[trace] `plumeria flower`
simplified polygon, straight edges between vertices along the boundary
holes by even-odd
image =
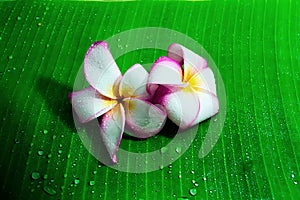
[[[214,75],[211,69],[207,65],[206,60],[188,49],[178,44],[171,44],[168,49],[168,57],[160,57],[153,65],[150,71],[147,90],[151,93],[156,92],[154,99],[158,103],[159,103],[166,108],[169,118],[182,129],[186,129],[218,113],[219,108],[219,104],[216,92],[216,87]]]
[[[163,126],[167,116],[165,111],[147,101],[150,97],[146,90],[147,81],[148,77],[148,73],[140,64],[136,64],[127,70],[123,77],[110,52],[107,43],[101,41],[95,43],[89,48],[84,61],[84,69],[85,77],[90,86],[82,90],[71,93],[70,98],[74,109],[78,116],[80,122],[84,123],[94,119],[98,118],[101,136],[111,158],[115,164],[117,160],[116,154],[118,150],[124,129],[129,135],[140,138],[146,138],[152,136],[160,131]]]

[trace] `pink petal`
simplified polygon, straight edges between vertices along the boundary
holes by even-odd
[[[135,64],[130,68],[126,71],[123,77],[120,82],[119,91],[120,95],[124,97],[137,97],[141,98],[144,97],[144,98],[148,97],[148,94],[146,90],[148,76],[148,72],[139,64]]]
[[[126,99],[124,102],[125,111],[126,117],[126,129],[128,134],[139,138],[147,138],[152,136],[156,134],[161,130],[164,125],[167,116],[165,111],[154,105],[146,101],[145,101],[138,99]]]
[[[85,76],[90,85],[100,92],[102,94],[108,97],[112,98],[116,98],[115,89],[116,84],[121,77],[121,73],[112,56],[108,48],[107,43],[101,41],[93,43],[89,49],[85,57],[84,64],[84,68]]]
[[[175,92],[169,94],[165,96],[164,97],[161,103],[166,109],[169,117],[171,121],[172,121],[182,129],[185,129],[191,127],[198,116],[200,112],[200,104],[198,96],[192,91],[191,90],[187,91],[183,90],[179,90]]]
[[[104,143],[109,154],[111,158],[114,163],[117,163],[117,159],[116,154],[117,153],[124,130],[125,122],[125,114],[123,106],[121,104],[117,104],[119,105],[113,108],[113,109],[106,113],[99,119],[100,127],[100,132]]]
[[[148,81],[149,84],[158,84],[178,86],[182,85],[183,77],[183,72],[181,67],[178,63],[171,59],[166,57],[160,57],[153,65],[150,70]]]
[[[175,44],[171,44],[168,49],[168,57],[169,57],[182,64],[183,64],[184,72],[184,80],[188,80],[188,78],[200,70],[206,68],[207,66],[207,61],[203,58],[190,50],[181,45],[174,43]]]
[[[73,108],[78,116],[80,121],[80,122],[84,123],[96,118],[100,116],[109,110],[114,106],[115,106],[117,102],[116,100],[112,100],[108,98],[103,96],[92,87],[89,87],[82,90],[75,92],[70,93],[69,95]]]

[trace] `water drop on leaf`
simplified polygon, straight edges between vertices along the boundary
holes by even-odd
[[[81,182],[80,181],[77,177],[75,180],[74,178],[74,184],[77,185]]]
[[[46,193],[50,195],[56,195],[57,192],[51,187],[49,186],[44,186],[44,188],[43,188]]]
[[[91,186],[95,185],[95,181],[90,181],[89,184]]]
[[[41,156],[45,153],[44,152],[43,150],[39,150],[38,153],[39,156]]]
[[[176,147],[175,151],[177,152],[175,153],[181,153],[181,147],[179,146],[180,147]]]
[[[197,190],[194,188],[193,188],[189,190],[189,193],[193,196],[195,196],[197,194]]]
[[[36,180],[40,178],[40,173],[38,172],[32,172],[31,176],[32,178],[32,179]]]

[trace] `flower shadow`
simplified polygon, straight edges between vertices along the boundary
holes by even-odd
[[[68,98],[68,93],[72,91],[72,89],[70,86],[60,83],[57,81],[47,77],[39,77],[38,80],[38,84],[35,86],[39,94],[42,96],[46,103],[46,105],[51,112],[55,115],[67,126],[73,131],[77,131],[75,129],[72,113],[72,108]]]

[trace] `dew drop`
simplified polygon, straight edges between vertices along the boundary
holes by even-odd
[[[291,178],[295,178],[295,174],[293,172],[291,175]]]
[[[294,181],[294,184],[297,185],[298,183],[298,181]]]
[[[193,188],[189,190],[189,193],[193,196],[194,196],[198,193],[197,192],[196,188]]]
[[[93,174],[96,175],[97,173],[97,171],[93,171]]]
[[[75,180],[74,178],[74,184],[77,185],[81,182],[80,181],[77,177]]]
[[[62,150],[58,150],[58,152],[60,155],[63,151]]]
[[[32,172],[31,177],[33,180],[36,180],[40,178],[40,173],[38,172]]]
[[[17,18],[18,22],[19,21],[22,19],[19,15]]]
[[[160,150],[161,155],[162,154],[166,153],[167,149],[166,147],[162,147]]]
[[[9,56],[8,57],[9,60],[13,59],[13,56],[11,55]]]
[[[178,147],[176,147],[175,151],[177,152],[175,153],[179,153],[177,154],[181,153],[181,149],[182,150],[180,146]]]
[[[44,130],[43,133],[46,134],[48,133],[48,130]]]
[[[90,181],[89,184],[91,186],[95,185],[95,181]]]
[[[42,150],[40,150],[37,152],[39,156],[40,156],[44,155],[44,151]]]
[[[48,185],[44,186],[43,190],[49,195],[53,195],[52,196],[56,195],[57,192],[50,186],[46,186]]]

